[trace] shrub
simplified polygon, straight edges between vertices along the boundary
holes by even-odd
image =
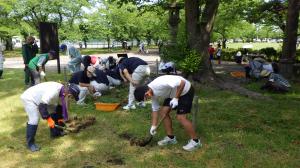
[[[274,61],[278,59],[279,57],[279,56],[276,50],[272,47],[266,47],[268,48],[263,48],[259,50],[259,53],[267,55],[266,56],[268,61]]]
[[[202,60],[202,56],[197,53],[196,51],[187,49],[188,48],[184,45],[177,44],[173,46],[171,45],[162,47],[161,59],[167,61],[173,61],[176,65],[178,70],[180,70],[185,73],[189,74],[190,73],[197,72],[195,71],[199,70],[201,61]]]

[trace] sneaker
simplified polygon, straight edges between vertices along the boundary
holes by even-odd
[[[177,142],[175,135],[173,139],[172,139],[167,136],[162,140],[158,141],[158,145],[160,146],[164,146],[170,144],[176,144]]]
[[[189,140],[188,144],[184,146],[183,147],[184,150],[188,151],[192,151],[202,146],[201,142],[200,141],[199,139],[198,142],[198,143],[191,139],[192,140]]]
[[[132,109],[132,110],[136,109],[136,106],[134,105],[125,105],[127,106],[123,106],[124,111],[125,110],[129,110]]]
[[[142,102],[137,102],[136,105],[140,107],[146,107],[146,105],[144,101],[140,101]]]

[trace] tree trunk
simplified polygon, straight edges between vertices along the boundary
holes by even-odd
[[[289,0],[288,9],[287,19],[287,23],[285,31],[285,36],[282,49],[282,55],[280,59],[280,71],[283,76],[289,79],[293,78],[293,63],[295,62],[296,54],[297,33],[298,27],[299,11],[300,5],[300,1],[298,0]]]
[[[108,49],[109,51],[110,49],[110,41],[111,41],[109,36],[107,36]]]
[[[5,40],[6,44],[5,45],[7,51],[12,51],[13,49],[12,37],[7,37]]]
[[[226,49],[227,46],[226,45],[227,39],[223,37],[222,42],[222,48]]]
[[[200,10],[200,4],[198,0],[185,0],[186,27],[187,35],[187,39],[188,47],[195,50],[201,55],[202,59],[201,68],[197,74],[193,75],[193,80],[204,82],[214,80],[215,77],[210,60],[209,59],[208,48],[210,41],[210,37],[213,27],[213,25],[219,4],[219,0],[207,0],[205,3],[205,7],[202,13]],[[201,15],[201,21],[200,18],[200,13]]]
[[[169,8],[169,24],[171,35],[171,44],[174,45],[176,44],[177,40],[178,29],[178,25],[180,21],[180,15],[179,17],[180,7],[176,5],[178,4],[175,2],[171,4]]]

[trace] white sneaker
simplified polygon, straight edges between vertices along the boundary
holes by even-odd
[[[176,144],[177,142],[175,135],[173,139],[172,139],[167,136],[166,137],[165,136],[163,140],[158,141],[158,145],[160,146],[164,146],[170,144]]]
[[[187,145],[183,146],[183,149],[187,151],[192,151],[202,146],[201,142],[200,141],[199,139],[197,144],[197,142],[196,142],[192,139],[190,140],[189,140]]]
[[[127,106],[123,106],[124,111],[125,110],[129,110],[132,109],[132,110],[136,109],[136,106],[134,105],[125,105]]]
[[[142,102],[137,102],[136,105],[140,107],[146,107],[146,105],[144,101],[140,101]]]

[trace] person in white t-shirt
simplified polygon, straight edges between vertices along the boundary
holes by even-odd
[[[143,101],[150,98],[152,99],[152,125],[150,129],[150,134],[155,136],[158,122],[158,111],[161,117],[165,117],[163,121],[165,129],[167,135],[162,141],[158,141],[158,145],[162,146],[170,144],[176,144],[177,142],[176,138],[173,133],[172,122],[169,112],[173,109],[177,109],[177,113],[176,117],[177,119],[185,129],[187,133],[191,139],[187,145],[183,146],[183,150],[192,151],[196,149],[201,146],[200,139],[198,139],[195,131],[190,120],[187,119],[187,114],[191,112],[192,105],[194,94],[194,90],[190,82],[184,78],[180,76],[172,75],[164,75],[159,77],[158,77],[146,86],[137,87],[134,93],[135,99],[138,101]],[[163,98],[165,100],[161,108],[159,102],[159,98]]]
[[[54,82],[46,82],[35,85],[29,88],[21,95],[21,99],[23,103],[26,112],[28,116],[28,119],[26,133],[26,140],[28,149],[33,152],[40,150],[40,149],[35,143],[35,137],[38,125],[39,119],[39,114],[45,121],[46,119],[50,128],[50,136],[54,138],[63,135],[63,130],[56,128],[54,124],[60,125],[64,125],[64,120],[68,120],[68,115],[66,103],[65,98],[70,95],[72,95],[78,101],[79,88],[75,85],[70,85],[66,87],[60,83]],[[51,105],[55,106],[55,110],[52,114],[48,112]]]

